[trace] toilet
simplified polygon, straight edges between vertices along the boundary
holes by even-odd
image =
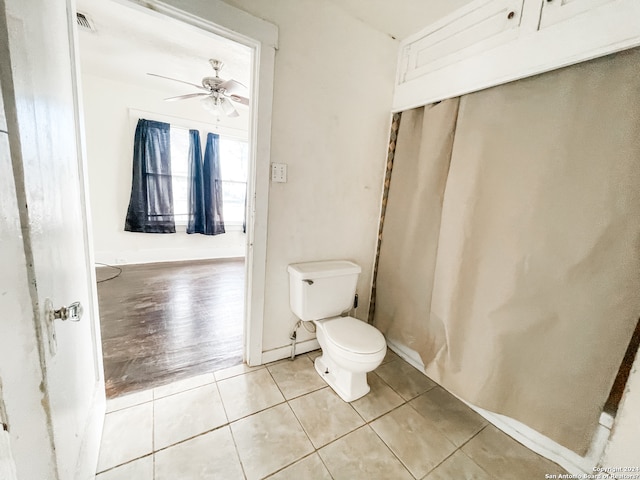
[[[371,325],[355,318],[341,315],[351,309],[353,305],[357,282],[361,269],[357,264],[344,260],[292,264],[288,266],[290,289],[290,307],[294,314],[303,321],[315,323],[316,335],[322,350],[322,355],[315,359],[315,370],[344,401],[351,402],[367,394],[370,388],[367,382],[367,373],[377,368],[384,359],[386,352],[386,341],[381,332]]]

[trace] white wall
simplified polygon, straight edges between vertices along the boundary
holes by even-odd
[[[279,48],[276,54],[272,133],[272,162],[288,164],[288,183],[272,183],[270,187],[263,350],[267,351],[289,345],[288,332],[296,320],[289,308],[287,265],[295,262],[346,258],[357,262],[363,269],[358,286],[360,305],[357,316],[365,320],[367,314],[385,160],[390,122],[390,112],[397,48],[396,42],[346,13],[331,2],[312,0],[282,0],[266,2],[251,0],[228,0],[230,4],[279,26]],[[308,338],[308,334],[301,329],[299,339]]]
[[[626,467],[634,467],[640,469],[640,352],[638,352],[635,359],[625,390],[624,394],[616,416],[611,436],[601,463],[605,468]],[[635,472],[619,472],[620,474],[635,475],[640,479],[640,471],[636,470]]]
[[[133,139],[136,123],[130,119],[130,108],[150,113],[145,118],[166,121],[176,124],[187,119],[208,124],[215,124],[215,118],[201,108],[198,101],[164,102],[165,93],[142,88],[129,84],[85,74],[82,76],[91,207],[96,261],[109,264],[141,263],[210,258],[238,257],[245,255],[245,235],[238,229],[227,228],[228,233],[216,236],[186,235],[184,226],[176,226],[176,234],[149,234],[124,231],[124,225],[131,189]],[[226,127],[218,127],[218,133],[246,136],[249,112],[244,108],[240,117],[224,120]]]

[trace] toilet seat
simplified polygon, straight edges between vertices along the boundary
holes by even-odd
[[[346,316],[348,317],[334,317],[318,321],[316,322],[321,324],[326,340],[330,342],[332,346],[342,351],[343,354],[354,357],[375,355],[386,349],[386,342],[384,337],[381,332],[369,324],[355,318]]]

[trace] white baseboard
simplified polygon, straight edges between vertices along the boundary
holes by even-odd
[[[602,455],[610,434],[610,429],[606,426],[608,418],[604,415],[601,419],[601,423],[595,433],[587,455],[583,457],[561,445],[526,425],[512,418],[482,409],[465,401],[461,400],[492,424],[533,451],[549,459],[563,467],[572,475],[593,474],[593,469],[598,463]],[[406,361],[419,370],[424,373],[424,365],[418,353],[411,349],[396,342],[387,340],[388,347]]]
[[[178,248],[172,249],[153,249],[134,251],[95,251],[95,262],[110,265],[124,265],[137,264],[158,263],[178,261],[203,260],[210,259],[236,258],[245,256],[245,246],[203,249]]]
[[[267,351],[262,353],[262,364],[264,364],[291,357],[291,345],[281,347]],[[295,350],[296,355],[309,352],[321,348],[316,338],[301,342],[296,343]]]

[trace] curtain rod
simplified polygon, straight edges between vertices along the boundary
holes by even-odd
[[[211,124],[201,121],[155,112],[138,109],[129,107],[128,109],[130,116],[133,115],[146,117],[147,115],[156,118],[148,118],[151,120],[172,119],[181,123],[176,125],[187,129],[196,127],[203,130],[210,130],[214,132],[220,131],[224,135],[244,140],[248,140],[248,132],[242,129],[223,125]],[[171,123],[170,121],[165,123]]]

